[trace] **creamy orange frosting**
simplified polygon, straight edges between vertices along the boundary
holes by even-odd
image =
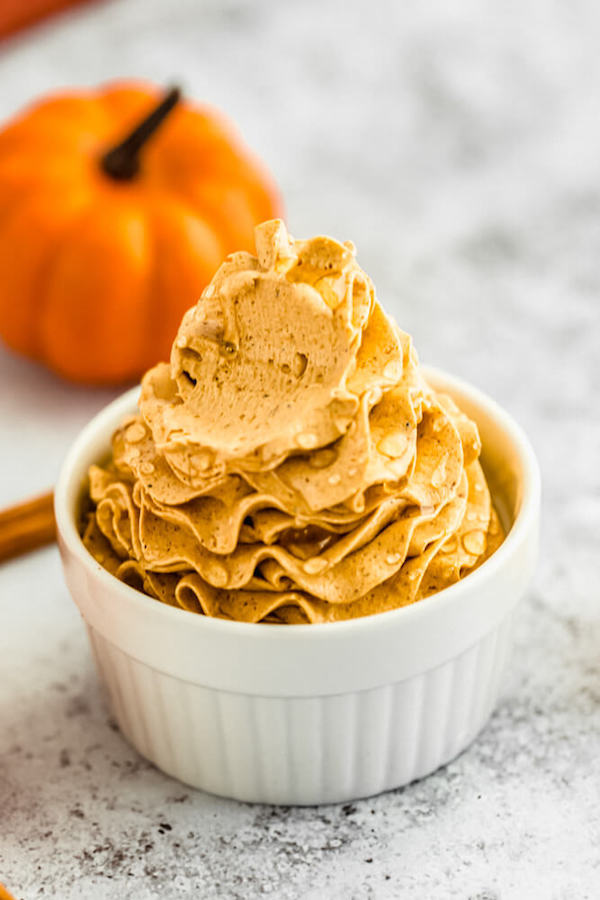
[[[91,553],[113,574],[162,601],[203,614],[253,622],[318,623],[367,615],[409,604],[459,580],[498,547],[503,535],[478,458],[481,450],[477,428],[447,396],[431,390],[422,374],[410,338],[382,311],[369,278],[357,264],[353,245],[322,236],[302,241],[290,238],[281,220],[266,222],[256,229],[256,257],[243,251],[227,257],[196,305],[185,314],[172,348],[170,364],[160,363],[144,375],[138,414],[125,421],[113,437],[111,462],[90,468],[90,497],[94,507],[85,524],[84,541]]]

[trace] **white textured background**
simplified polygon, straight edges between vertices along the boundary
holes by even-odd
[[[527,427],[540,457],[545,490],[541,561],[535,585],[521,612],[513,661],[500,706],[479,741],[447,769],[406,789],[344,807],[296,810],[251,807],[192,792],[151,768],[127,747],[108,719],[79,619],[63,585],[55,548],[0,567],[0,875],[19,897],[70,900],[173,898],[377,898],[503,900],[600,897],[600,11],[596,0],[377,2],[123,0],[83,8],[0,46],[0,116],[8,115],[33,96],[56,86],[128,75],[180,81],[190,94],[217,104],[237,120],[247,140],[267,161],[284,189],[291,232],[302,237],[318,231],[353,239],[384,303],[414,337],[422,359],[461,374],[491,393]],[[0,506],[51,485],[71,437],[111,394],[72,388],[0,349]]]

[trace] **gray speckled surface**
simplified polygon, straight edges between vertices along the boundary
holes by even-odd
[[[189,791],[140,760],[111,726],[79,619],[63,584],[54,548],[0,567],[0,876],[19,898],[245,898],[464,898],[494,900],[597,898],[600,893],[600,357],[600,56],[596,50],[600,13],[594,0],[527,2],[336,3],[325,0],[300,4],[135,0],[94,5],[5,44],[0,55],[0,114],[7,114],[41,90],[63,83],[88,83],[119,74],[181,79],[191,93],[219,104],[237,119],[248,140],[269,162],[285,191],[291,231],[301,237],[320,230],[353,240],[385,303],[414,337],[422,358],[462,375],[491,393],[526,425],[540,458],[545,488],[541,560],[537,578],[518,620],[515,650],[499,707],[479,741],[446,769],[401,791],[343,807],[297,810],[250,807]],[[0,349],[1,505],[51,484],[69,440],[111,394],[71,388]]]

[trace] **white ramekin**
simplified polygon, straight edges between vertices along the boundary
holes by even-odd
[[[285,626],[258,625],[208,618],[164,605],[127,586],[106,572],[87,552],[77,531],[76,518],[89,464],[105,458],[113,430],[137,405],[138,389],[131,390],[102,410],[78,436],[64,463],[54,497],[59,540],[67,584],[85,622],[98,665],[122,733],[140,753],[174,778],[210,792],[246,801],[285,804],[312,804],[352,800],[398,787],[427,774],[451,760],[470,743],[484,725],[496,701],[509,646],[513,612],[530,579],[535,562],[539,524],[540,478],[534,454],[524,433],[495,402],[458,379],[429,368],[426,375],[434,387],[450,393],[466,413],[478,422],[483,444],[482,462],[511,531],[493,557],[461,582],[411,606],[365,618],[325,625]]]

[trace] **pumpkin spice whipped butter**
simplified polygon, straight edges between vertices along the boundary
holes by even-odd
[[[91,510],[84,524],[83,541],[94,557],[114,575],[163,602],[203,614],[242,621],[296,624],[329,622],[369,615],[413,603],[463,578],[495,550],[504,538],[479,461],[480,443],[477,428],[446,395],[434,392],[423,377],[410,338],[382,311],[369,278],[356,263],[354,246],[321,236],[295,242],[278,219],[256,228],[256,257],[243,251],[227,257],[195,307],[185,314],[172,348],[170,364],[160,363],[144,375],[138,415],[125,421],[113,436],[111,461],[89,469]]]

